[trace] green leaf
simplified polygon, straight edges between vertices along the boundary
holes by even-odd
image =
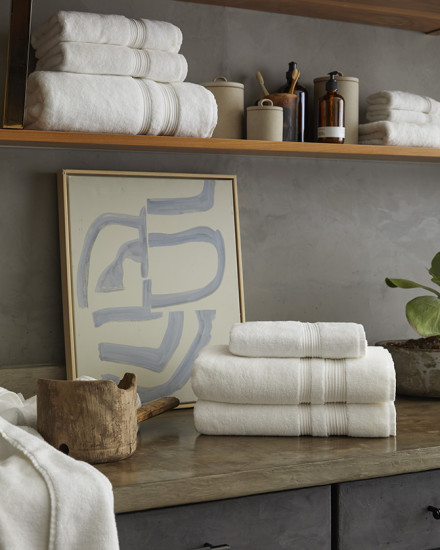
[[[436,276],[431,278],[431,281],[437,284],[438,285],[440,285],[440,276]]]
[[[440,252],[436,254],[432,260],[431,264],[431,268],[428,270],[431,275],[435,278],[440,278]]]
[[[427,286],[421,285],[412,281],[405,279],[394,279],[386,278],[385,281],[388,286],[392,288],[396,288],[396,287],[404,289],[419,288],[423,288],[421,289],[427,290],[435,294],[440,298],[440,292]]]
[[[440,299],[432,296],[421,296],[414,299],[407,303],[406,308],[406,315],[410,324],[422,337],[426,337],[440,335]]]

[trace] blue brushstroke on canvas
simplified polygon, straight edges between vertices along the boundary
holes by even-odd
[[[170,312],[167,327],[159,348],[133,346],[124,344],[104,343],[99,343],[99,356],[101,361],[106,361],[131,365],[147,369],[156,372],[161,372],[165,367],[178,346],[180,342],[183,330],[184,316],[184,312]]]
[[[157,386],[149,387],[138,386],[137,389],[142,403],[148,402],[166,395],[172,395],[184,386],[190,377],[193,364],[200,350],[208,344],[211,338],[212,326],[216,311],[214,310],[195,310],[198,321],[198,328],[197,333],[187,352],[175,371],[168,381]],[[119,384],[119,378],[110,374],[103,374],[102,379],[110,379]]]
[[[216,273],[213,279],[203,287],[178,293],[152,294],[150,298],[152,308],[166,307],[185,303],[194,302],[214,293],[220,285],[223,278],[225,267],[225,247],[224,240],[220,231],[211,229],[210,227],[200,226],[173,234],[157,233],[150,233],[148,243],[151,248],[156,247],[175,246],[190,243],[210,243],[216,250],[218,258],[218,264]]]
[[[167,215],[176,215],[197,212],[203,212],[209,210],[213,207],[214,202],[215,184],[215,180],[207,179],[204,182],[203,190],[200,194],[192,197],[187,197],[168,199],[147,199],[147,208],[148,214]]]

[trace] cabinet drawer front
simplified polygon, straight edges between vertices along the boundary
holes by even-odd
[[[279,492],[168,508],[121,514],[116,515],[121,550],[128,549],[133,550],[149,548],[153,550],[191,550],[202,547],[207,542],[213,545],[229,545],[231,550],[321,550],[331,550],[331,503],[330,488],[326,486],[313,488]]]
[[[343,483],[338,486],[338,498],[339,550],[352,550],[357,547],[366,550],[431,550],[440,547],[440,520],[435,519],[432,512],[427,510],[428,505],[440,509],[440,469],[432,471],[401,475],[363,481]]]

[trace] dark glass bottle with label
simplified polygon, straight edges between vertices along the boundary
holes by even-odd
[[[326,84],[326,94],[319,99],[318,108],[318,142],[325,143],[344,143],[345,139],[345,102],[343,97],[337,93],[338,87],[335,77],[338,73],[337,71],[329,72],[330,78]]]
[[[307,91],[303,86],[296,84],[294,93],[297,95],[296,114],[296,119],[295,124],[290,125],[290,130],[287,135],[283,136],[283,141],[287,141],[302,142],[306,141],[307,121],[307,111],[308,95]],[[286,82],[278,91],[278,93],[289,93],[292,82],[292,73],[297,67],[297,63],[292,61],[293,62],[289,62],[289,69],[286,73]]]

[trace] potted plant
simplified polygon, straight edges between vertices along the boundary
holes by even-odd
[[[389,287],[406,289],[421,288],[432,294],[419,296],[409,301],[406,306],[406,316],[410,326],[422,337],[416,339],[381,342],[377,343],[387,348],[393,357],[396,373],[396,385],[397,393],[408,395],[428,397],[440,397],[440,290],[405,279],[386,278],[385,282]],[[428,270],[432,282],[440,287],[440,251],[434,257]]]

